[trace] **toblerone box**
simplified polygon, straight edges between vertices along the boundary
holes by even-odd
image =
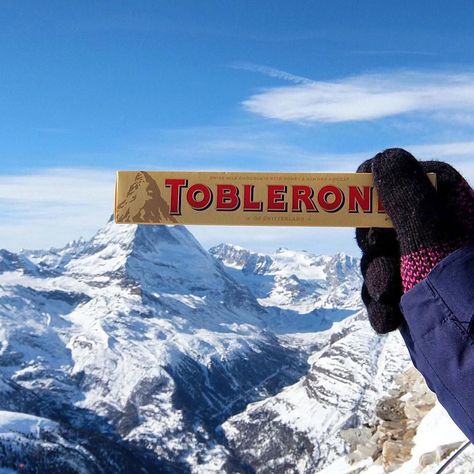
[[[117,171],[115,198],[115,222],[121,224],[180,224],[274,226],[326,226],[349,227],[393,227],[379,199],[370,173],[280,173],[224,172],[148,171]],[[436,185],[436,175],[429,173],[428,178]]]

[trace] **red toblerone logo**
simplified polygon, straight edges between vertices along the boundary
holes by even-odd
[[[230,173],[208,172],[168,172],[122,171],[117,173],[115,205],[115,219],[118,223],[245,225],[334,226],[369,227],[391,227],[391,223],[373,185],[371,174],[363,173]],[[435,184],[435,176],[429,177]]]
[[[171,215],[182,215],[183,196],[190,207],[196,211],[203,211],[214,205],[216,211],[235,211],[242,207],[243,211],[263,212],[264,208],[270,212],[288,212],[288,202],[291,202],[291,212],[319,212],[320,209],[330,213],[339,211],[347,200],[344,190],[334,185],[326,185],[317,190],[310,186],[294,185],[290,187],[283,185],[267,185],[267,192],[265,201],[255,201],[253,197],[255,186],[250,184],[242,184],[244,198],[243,203],[240,197],[240,190],[238,186],[231,184],[216,184],[214,189],[202,183],[196,183],[189,187],[187,179],[165,179],[165,185],[169,190],[169,206]],[[349,185],[347,189],[347,195],[350,213],[373,213],[373,187]],[[377,204],[377,212],[384,212],[382,204],[378,199]]]

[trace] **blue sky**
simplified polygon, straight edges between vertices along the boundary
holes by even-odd
[[[0,110],[0,247],[12,249],[58,246],[82,235],[88,238],[111,214],[115,169],[205,169],[295,171],[353,171],[360,161],[387,147],[404,146],[420,158],[440,158],[455,164],[471,181],[474,176],[474,8],[471,1],[328,2],[278,1],[76,1],[3,1],[0,5]],[[341,251],[357,254],[351,229],[253,229],[222,227],[202,227],[191,229],[206,247],[222,241],[231,241],[261,251],[284,246],[326,253]]]

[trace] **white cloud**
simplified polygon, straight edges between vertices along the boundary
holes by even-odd
[[[455,167],[471,184],[474,183],[474,141],[467,141],[463,142],[457,142],[407,146],[406,149],[412,153],[418,160],[436,160],[445,161]]]
[[[437,144],[421,145],[414,145],[410,147],[413,153],[428,155],[436,159],[451,158],[470,158],[474,157],[474,141],[464,141],[460,142],[454,142]]]
[[[463,116],[474,111],[474,73],[435,73],[397,72],[388,74],[366,74],[328,82],[321,81],[267,89],[252,96],[243,102],[244,107],[251,112],[269,118],[286,121],[307,122],[337,122],[374,120],[412,112],[433,114],[448,113]]]
[[[81,236],[87,237],[96,232],[99,226],[104,224],[113,211],[115,171],[100,171],[88,169],[52,169],[35,173],[14,176],[4,175],[0,176],[0,247],[16,250],[20,248],[45,248],[53,246],[61,246],[68,242]]]

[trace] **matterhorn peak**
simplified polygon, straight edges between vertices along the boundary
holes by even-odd
[[[239,305],[260,313],[255,297],[246,289],[242,287],[228,275],[222,265],[208,253],[183,225],[116,224],[110,220],[86,245],[82,253],[68,262],[64,268],[65,272],[100,286],[113,284],[155,298],[161,295],[175,295],[177,291],[195,298],[221,301],[230,307]]]
[[[67,263],[66,268],[71,273],[99,274],[115,272],[128,268],[132,260],[138,260],[163,267],[168,263],[182,258],[186,259],[186,254],[206,257],[207,253],[193,236],[184,226],[172,225],[116,224],[112,218],[85,244],[83,251],[78,256]]]

